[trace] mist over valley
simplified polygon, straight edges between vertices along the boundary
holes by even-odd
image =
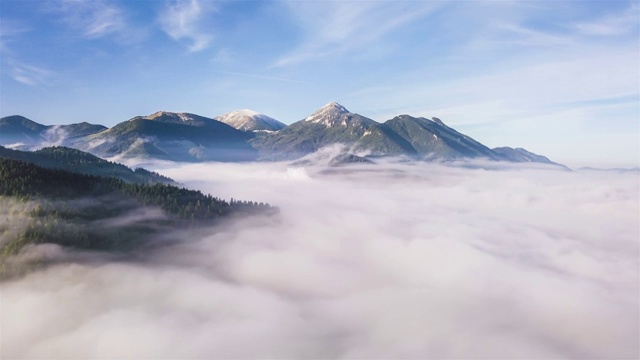
[[[168,0],[146,1],[103,0],[0,1],[0,359],[640,359],[640,2],[625,0],[554,1],[276,0],[264,1]]]
[[[2,357],[35,358],[50,356],[69,358],[476,358],[496,357],[631,358],[638,354],[638,190],[637,173],[569,172],[547,165],[500,163],[484,160],[464,160],[448,164],[388,161],[371,164],[292,166],[290,162],[181,164],[159,163],[152,169],[191,188],[227,199],[240,198],[278,205],[277,215],[254,215],[220,223],[207,229],[174,228],[160,236],[172,240],[122,254],[80,251],[52,245],[35,245],[24,254],[47,257],[51,265],[2,283]]]

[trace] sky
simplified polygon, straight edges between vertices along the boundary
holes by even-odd
[[[490,147],[503,146],[522,147],[570,166],[639,166],[640,149],[640,3],[636,1],[222,1],[193,0],[149,1],[56,0],[44,1],[0,0],[0,116],[19,114],[43,124],[62,124],[86,121],[111,126],[122,121],[161,110],[192,113],[212,117],[237,109],[250,108],[288,124],[302,119],[331,100],[339,102],[349,110],[382,122],[400,114],[440,118],[448,125]]]

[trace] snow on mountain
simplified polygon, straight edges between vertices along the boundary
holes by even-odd
[[[207,118],[197,115],[189,113],[182,113],[163,111],[159,111],[147,116],[141,116],[135,117],[131,120],[139,119],[148,120],[152,120],[160,122],[169,123],[183,124],[187,125],[202,126],[212,119]]]
[[[304,119],[305,122],[309,122],[314,123],[321,124],[329,127],[337,125],[347,126],[349,118],[350,113],[345,107],[341,105],[336,102],[330,102],[324,106],[319,109],[311,115]]]
[[[0,145],[24,148],[59,145],[81,149],[103,157],[124,156],[182,161],[237,161],[298,159],[315,152],[324,147],[339,144],[349,149],[348,158],[340,159],[340,163],[360,161],[354,154],[365,156],[406,156],[418,159],[455,159],[480,157],[489,159],[522,162],[553,163],[547,158],[519,148],[500,148],[490,149],[477,141],[447,126],[438,118],[417,118],[407,115],[400,115],[381,123],[348,110],[336,102],[330,102],[306,117],[288,126],[270,117],[248,109],[233,111],[213,119],[189,113],[160,111],[144,116],[138,116],[118,124],[109,129],[103,126],[86,123],[66,125],[45,126],[18,115],[0,118]]]
[[[430,120],[438,124],[438,125],[445,126],[446,126],[440,119],[436,117],[431,117],[433,118],[427,120]]]
[[[248,131],[277,131],[285,127],[285,124],[268,116],[249,109],[243,109],[234,111],[215,117],[214,119],[225,123],[239,130]]]

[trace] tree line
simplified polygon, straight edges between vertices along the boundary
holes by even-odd
[[[202,192],[165,184],[146,185],[131,183],[115,178],[75,173],[64,170],[43,168],[27,162],[0,157],[0,204],[4,209],[0,208],[0,226],[0,278],[4,272],[6,258],[17,253],[29,244],[50,243],[77,248],[100,250],[129,250],[147,242],[154,235],[166,233],[172,229],[193,226],[211,225],[219,219],[236,214],[274,213],[278,209],[266,203],[234,200],[227,201]]]

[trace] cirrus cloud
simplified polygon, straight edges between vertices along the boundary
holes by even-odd
[[[197,52],[206,49],[212,39],[211,35],[201,28],[201,23],[202,19],[208,12],[212,11],[211,2],[202,2],[198,0],[177,0],[166,4],[165,8],[161,13],[158,19],[163,30],[172,38],[177,41],[186,40],[190,42],[188,48],[190,52]]]

